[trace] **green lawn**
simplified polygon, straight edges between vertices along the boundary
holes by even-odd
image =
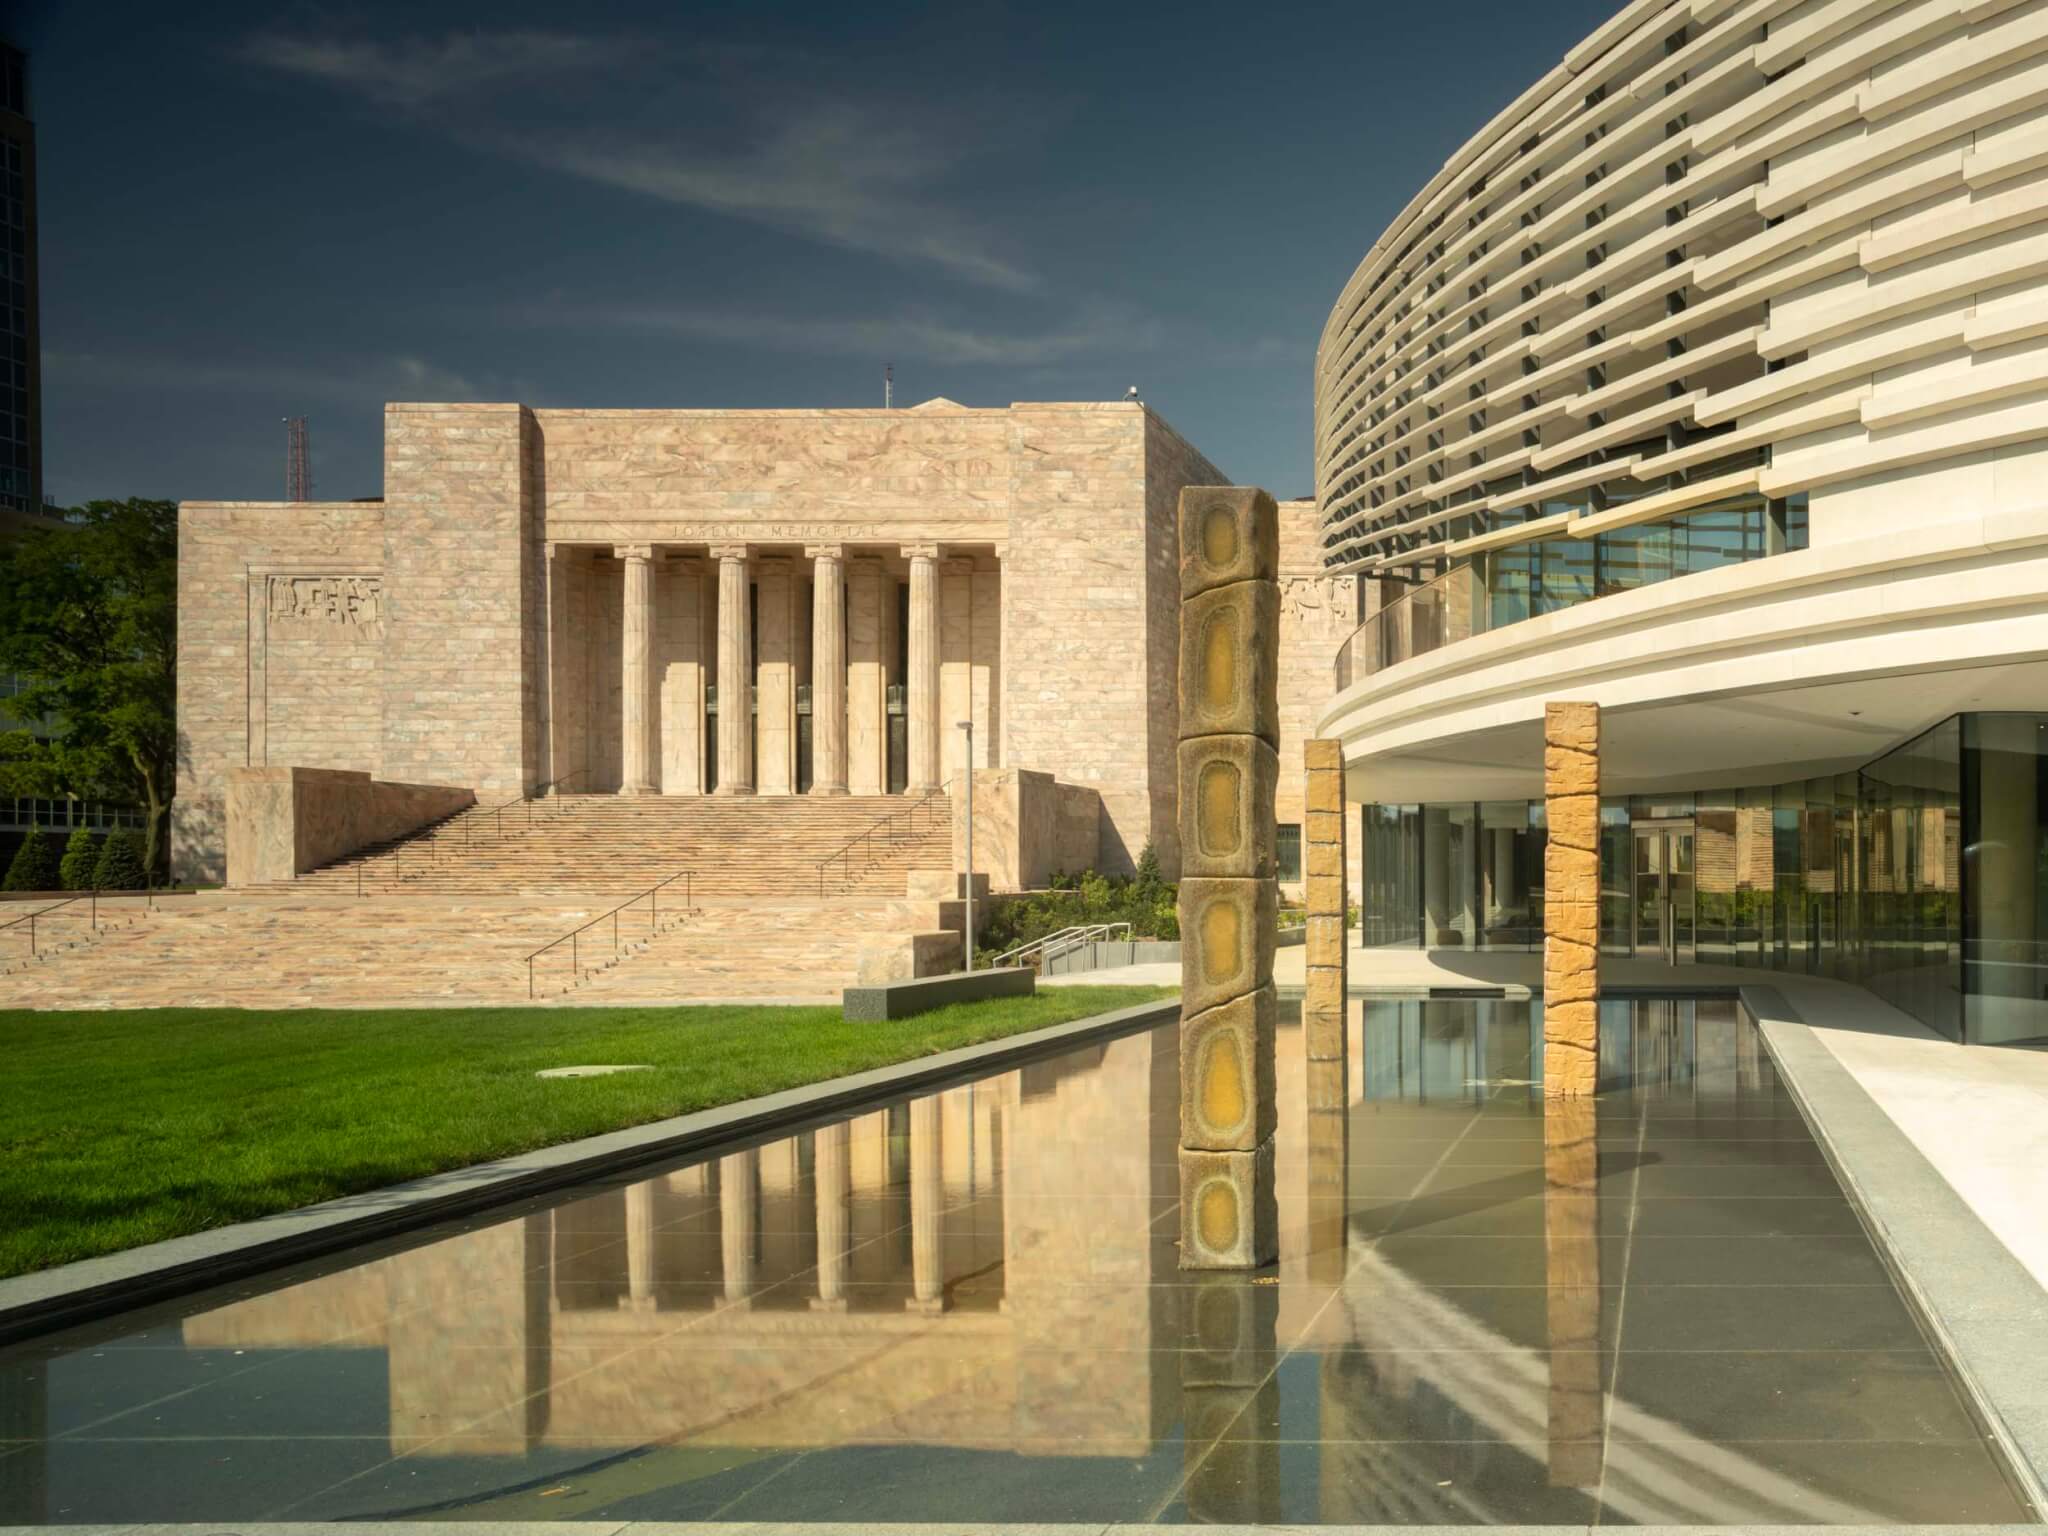
[[[1165,988],[1061,987],[1024,999],[962,1004],[891,1024],[846,1024],[836,1007],[556,1008],[254,1011],[210,1009],[73,1012],[0,1011],[0,1104],[0,1277],[309,1204],[517,1152],[722,1104],[1169,996]],[[540,1082],[537,1069],[584,1063],[651,1063],[655,1071]]]

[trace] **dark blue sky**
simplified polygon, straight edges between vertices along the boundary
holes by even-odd
[[[353,4],[188,7],[0,0],[7,28],[29,45],[40,152],[48,495],[63,503],[121,495],[264,499],[282,494],[283,415],[310,416],[317,496],[378,495],[384,399],[520,400],[541,406],[878,406],[883,362],[895,362],[898,402],[1118,398],[1131,383],[1232,478],[1308,493],[1312,348],[1340,285],[1377,232],[1452,149],[1611,11],[1608,0],[1307,5],[779,5]]]

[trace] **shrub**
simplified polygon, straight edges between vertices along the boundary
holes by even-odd
[[[132,830],[122,828],[109,835],[102,846],[94,874],[94,883],[103,890],[140,889],[147,883],[143,844],[140,834]]]
[[[1029,943],[1070,926],[1129,922],[1133,938],[1178,940],[1177,887],[1161,877],[1156,855],[1148,843],[1140,857],[1135,876],[1105,875],[1091,869],[1078,875],[1056,874],[1048,891],[994,903],[979,936],[980,954],[987,959],[1018,944]]]
[[[73,829],[66,844],[60,863],[60,876],[63,889],[73,891],[92,890],[101,850],[101,840],[84,826]]]
[[[18,849],[0,886],[9,891],[52,891],[60,888],[60,857],[53,841],[45,836],[41,829],[32,827]]]

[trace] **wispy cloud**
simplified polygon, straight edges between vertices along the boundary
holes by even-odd
[[[263,68],[350,89],[374,101],[410,108],[503,86],[560,78],[562,74],[620,63],[629,56],[625,41],[524,30],[493,33],[475,31],[393,44],[375,40],[265,32],[246,40],[242,56]]]
[[[869,317],[808,317],[720,307],[651,305],[561,309],[543,313],[547,322],[760,347],[789,352],[855,356],[960,365],[1044,366],[1092,356],[1109,360],[1153,351],[1162,343],[1162,328],[1154,321],[1101,309],[1044,331],[1008,331],[960,324],[932,314],[915,312]]]
[[[165,391],[261,395],[274,401],[281,412],[312,402],[357,405],[395,400],[442,401],[515,400],[529,397],[514,380],[491,377],[479,379],[414,356],[385,356],[338,362],[335,367],[313,368],[291,363],[250,362],[204,363],[180,357],[88,351],[48,350],[42,355],[45,372],[59,385],[70,382],[147,393]]]
[[[926,99],[913,111],[873,98],[792,54],[771,59],[736,50],[702,49],[678,54],[657,40],[525,31],[366,39],[272,31],[248,40],[242,57],[265,70],[324,84],[383,107],[400,108],[455,141],[598,185],[767,226],[829,245],[939,270],[971,284],[1023,292],[1037,281],[1008,241],[948,203],[970,162],[993,145],[973,113]]]

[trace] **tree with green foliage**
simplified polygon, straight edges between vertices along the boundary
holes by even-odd
[[[140,804],[146,809],[142,855],[148,868],[159,867],[175,773],[177,507],[172,501],[95,501],[69,512],[62,527],[28,529],[0,546],[0,670],[13,672],[24,684],[11,706],[16,721],[44,719],[53,727],[46,737],[22,727],[0,733],[0,793],[44,793]]]
[[[53,891],[60,888],[60,858],[52,840],[45,836],[41,828],[32,827],[18,849],[0,886],[10,892],[34,892]]]
[[[101,854],[101,840],[90,830],[82,826],[74,829],[67,842],[60,864],[62,889],[73,891],[94,889],[97,865]]]
[[[94,873],[94,885],[101,890],[123,890],[142,889],[148,882],[148,867],[144,841],[138,833],[129,829],[121,829],[110,833],[101,849]]]

